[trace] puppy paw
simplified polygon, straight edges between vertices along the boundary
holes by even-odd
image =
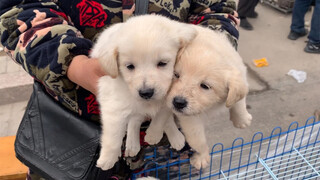
[[[178,133],[174,136],[170,136],[170,137],[168,136],[169,141],[172,147],[173,148],[179,151],[180,150],[185,146],[185,138],[183,134],[182,133]]]
[[[208,166],[210,162],[210,155],[207,153],[204,154],[194,153],[190,160],[191,165],[195,167],[196,169],[200,170],[200,168],[204,168],[208,167]]]
[[[252,118],[251,114],[247,113],[244,115],[242,115],[231,119],[231,120],[233,123],[234,127],[243,129],[244,128],[245,128],[251,125]]]
[[[152,132],[147,130],[146,134],[144,138],[145,142],[146,142],[151,145],[155,145],[155,144],[159,143],[163,136],[163,133]]]
[[[114,153],[108,152],[110,153],[102,153],[97,161],[97,165],[95,165],[103,170],[107,170],[112,168],[118,160],[119,154],[120,153]]]
[[[140,144],[138,143],[133,143],[135,144],[129,143],[131,144],[126,144],[125,155],[127,157],[133,157],[137,155],[139,153],[140,149]]]

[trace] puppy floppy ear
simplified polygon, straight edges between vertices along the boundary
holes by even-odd
[[[102,32],[92,50],[91,57],[96,58],[98,59],[102,67],[106,72],[109,75],[113,78],[117,77],[119,73],[118,66],[118,57],[119,55],[116,38],[117,32],[121,26],[123,24],[119,23],[110,27]]]
[[[178,32],[176,33],[177,35],[178,40],[180,44],[180,46],[179,50],[177,54],[177,61],[178,61],[188,45],[189,44],[190,44],[193,39],[197,36],[198,32],[195,27],[195,25],[179,23],[179,27],[177,29]]]
[[[113,78],[115,78],[117,77],[119,73],[118,66],[118,48],[114,47],[114,48],[109,49],[106,51],[98,58],[102,67],[106,72],[109,75]]]
[[[185,47],[197,36],[198,32],[195,27],[195,25],[189,24],[187,24],[179,23],[179,28],[176,30],[178,31],[177,33],[179,40],[180,44],[180,48],[184,48]]]
[[[238,72],[232,74],[228,81],[228,89],[229,89],[226,101],[226,107],[230,108],[230,107],[243,98],[247,95],[248,91],[248,86],[246,82],[244,80],[240,72]]]

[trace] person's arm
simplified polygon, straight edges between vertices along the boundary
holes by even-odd
[[[0,28],[1,42],[6,52],[12,59],[18,63],[32,76],[41,82],[56,95],[61,97],[67,103],[75,102],[76,95],[74,90],[78,84],[84,85],[81,78],[79,79],[73,77],[73,72],[71,69],[70,80],[67,75],[69,66],[73,59],[78,60],[78,55],[82,55],[87,56],[92,44],[90,40],[83,38],[81,34],[71,23],[68,16],[54,2],[50,1],[31,0],[27,1],[17,0],[1,0],[0,7]],[[96,67],[96,63],[91,63],[84,68],[80,70],[88,76],[95,76],[89,74],[97,71],[90,71]],[[90,85],[84,88],[94,92],[96,91],[92,86],[94,85]],[[91,70],[90,65],[94,66]],[[68,105],[74,106],[73,103]],[[75,65],[78,63],[71,63]],[[76,68],[80,68],[78,65]]]
[[[220,31],[226,34],[233,46],[237,49],[237,42],[239,35],[238,27],[240,22],[238,18],[238,14],[236,11],[236,4],[234,0],[210,0],[206,1],[198,0],[192,0],[190,11],[191,16],[189,18],[189,22],[195,24],[206,26],[214,30]]]
[[[98,90],[98,86],[97,86],[99,78],[105,75],[107,75],[106,74],[101,67],[100,63],[99,63],[98,59],[93,58],[89,58],[88,56],[83,55],[79,55],[74,57],[70,65],[69,66],[67,73],[68,78],[73,82],[88,90],[94,94],[97,95]]]

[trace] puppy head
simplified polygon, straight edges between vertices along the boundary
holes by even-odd
[[[183,24],[158,15],[145,15],[130,18],[127,22],[117,25],[111,27],[104,32],[99,39],[96,46],[103,49],[93,49],[99,53],[98,57],[105,71],[113,77],[123,78],[127,85],[131,93],[139,99],[146,100],[159,100],[164,98],[171,84],[173,76],[173,69],[178,51],[185,46],[196,36],[197,32],[192,25]],[[107,48],[109,50],[101,50]]]
[[[220,51],[220,48],[205,42],[209,40],[199,39],[196,38],[185,50],[181,55],[178,60],[175,67],[175,73],[176,77],[172,84],[171,88],[168,94],[167,101],[168,106],[172,108],[178,115],[196,115],[207,111],[217,106],[225,104],[227,107],[231,107],[235,103],[244,97],[248,91],[248,87],[243,73],[230,62],[230,58],[235,58],[235,61],[242,61],[239,55],[234,51]],[[219,45],[223,47],[223,43]]]

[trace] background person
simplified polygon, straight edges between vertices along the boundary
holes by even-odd
[[[255,11],[255,7],[256,7],[259,1],[260,0],[239,0],[238,7],[238,9],[237,9],[240,19],[240,27],[241,27],[247,30],[253,30],[253,26],[251,25],[247,19],[247,17],[252,18],[256,18],[258,17],[258,13]]]
[[[295,40],[308,34],[308,30],[305,27],[305,15],[309,9],[313,2],[314,4],[315,5],[311,21],[311,27],[310,32],[308,36],[308,41],[306,46],[304,49],[305,52],[312,53],[320,53],[320,0],[295,0],[294,6],[292,14],[292,20],[290,28],[291,30],[288,36],[288,39],[293,40]]]

